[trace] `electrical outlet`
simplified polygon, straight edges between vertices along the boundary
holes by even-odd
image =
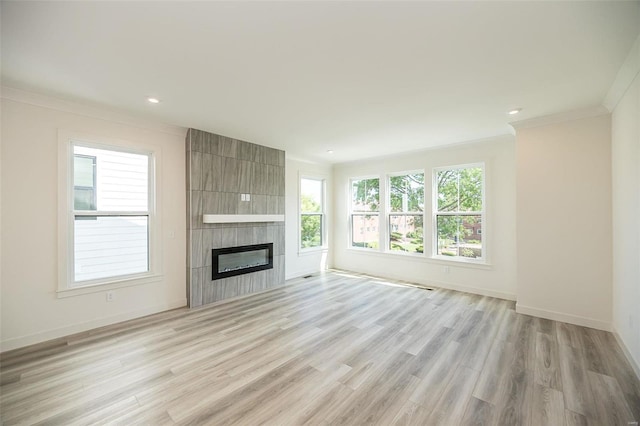
[[[443,272],[448,274],[450,271],[450,270],[449,266],[444,266],[443,268]]]
[[[115,300],[115,296],[113,292],[112,291],[108,291],[106,294],[106,300],[107,302],[111,302]]]

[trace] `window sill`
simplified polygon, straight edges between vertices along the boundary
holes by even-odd
[[[425,257],[424,253],[414,252],[406,252],[399,250],[388,250],[380,253],[385,254],[405,257],[418,258],[423,258]]]
[[[121,288],[154,283],[162,281],[163,275],[155,274],[157,275],[149,275],[141,277],[118,279],[102,283],[88,285],[79,287],[57,290],[57,298],[64,298],[107,291]]]
[[[368,253],[376,255],[381,255],[386,254],[377,249],[360,247],[347,247],[347,250],[350,251],[358,253]]]

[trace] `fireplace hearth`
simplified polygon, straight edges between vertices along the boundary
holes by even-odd
[[[254,272],[273,268],[273,243],[261,244],[212,249],[212,279],[215,280]]]

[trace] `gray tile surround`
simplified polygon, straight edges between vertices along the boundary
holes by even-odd
[[[187,191],[189,198],[187,205],[187,290],[190,306],[194,307],[279,286],[284,284],[284,255],[285,233],[284,223],[206,224],[202,222],[202,214],[285,214],[285,155],[283,151],[190,128],[186,136],[187,166]],[[274,242],[274,269],[212,281],[211,250],[216,248]],[[251,201],[241,201],[241,193],[251,194]]]

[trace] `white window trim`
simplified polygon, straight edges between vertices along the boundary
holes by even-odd
[[[447,166],[441,166],[433,168],[431,175],[432,183],[431,224],[432,228],[431,233],[431,259],[445,262],[480,265],[490,265],[486,230],[487,226],[486,216],[487,214],[486,191],[487,183],[487,166],[485,162],[475,162],[477,163],[458,164]],[[482,258],[467,258],[459,256],[454,257],[438,255],[437,250],[438,239],[437,234],[437,196],[438,192],[437,183],[437,172],[445,170],[472,168],[475,167],[481,167],[483,172],[482,201],[483,210],[480,212],[482,224]]]
[[[348,181],[348,216],[347,220],[348,224],[347,249],[361,252],[374,253],[384,252],[383,246],[384,242],[384,233],[380,230],[385,228],[380,224],[380,219],[385,217],[386,209],[383,202],[379,202],[386,195],[386,190],[385,185],[380,185],[382,179],[381,175],[364,175],[366,176],[350,177]],[[378,226],[378,249],[353,246],[353,220],[352,222],[353,215],[364,214],[368,213],[377,214],[379,219]],[[368,179],[379,179],[379,200],[378,206],[379,210],[376,212],[365,212],[353,211],[353,196],[352,192],[353,186],[353,181],[361,180],[365,180]]]
[[[161,203],[160,172],[161,174],[161,149],[155,146],[79,133],[59,129],[58,134],[58,280],[56,293],[58,298],[68,297],[104,291],[112,289],[158,282],[162,280],[161,261],[162,257],[161,246],[161,218],[158,207]],[[74,217],[72,184],[73,180],[71,164],[73,160],[73,148],[74,142],[82,145],[100,149],[115,150],[140,154],[149,155],[151,160],[149,170],[149,272],[88,281],[83,286],[72,286],[73,281],[74,261],[73,251],[74,231],[73,221]]]
[[[426,256],[425,248],[427,247],[425,230],[423,226],[423,253],[418,253],[406,252],[395,250],[391,250],[390,245],[390,238],[391,234],[390,223],[390,216],[395,215],[416,216],[418,212],[391,212],[391,201],[390,197],[391,191],[390,177],[403,176],[411,174],[424,174],[426,179],[427,175],[424,169],[418,169],[406,171],[387,173],[385,181],[385,201],[384,205],[385,213],[385,231],[386,235],[383,238],[385,243],[384,248],[384,252],[389,254],[422,258]],[[427,205],[426,200],[426,181],[424,182],[425,188],[423,189],[424,203],[424,209],[422,213],[423,217],[423,224],[427,223],[426,209]]]
[[[302,255],[311,254],[315,252],[324,252],[328,251],[328,227],[326,211],[327,211],[326,206],[327,198],[326,193],[327,177],[323,175],[319,175],[300,173],[298,175],[298,216],[298,235],[297,239],[298,243],[298,255]],[[302,179],[305,179],[321,181],[322,185],[321,206],[322,210],[319,214],[321,215],[322,245],[317,247],[302,248],[301,233],[302,203],[301,195],[302,195],[301,183]]]

